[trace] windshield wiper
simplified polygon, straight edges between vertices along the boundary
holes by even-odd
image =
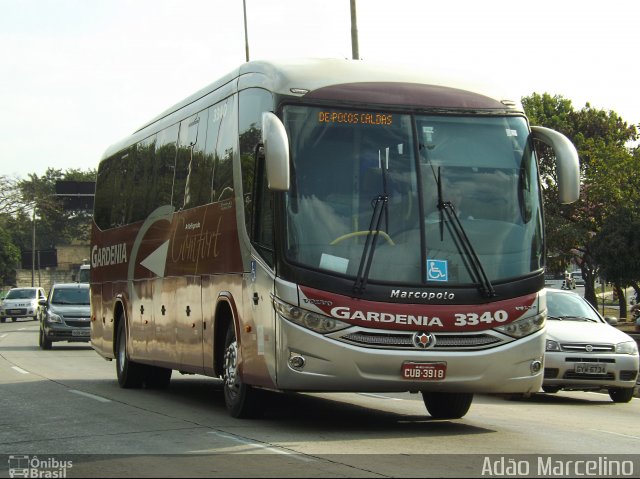
[[[439,166],[438,171],[437,185],[438,197],[438,207],[440,211],[440,224],[441,242],[444,238],[443,232],[444,224],[443,217],[446,216],[448,229],[452,232],[456,240],[455,243],[459,250],[467,259],[466,263],[479,286],[480,293],[487,298],[495,297],[496,293],[476,253],[474,248],[465,231],[456,213],[455,206],[449,201],[443,201],[441,171]]]
[[[378,238],[380,234],[380,226],[388,205],[388,195],[378,195],[373,201],[373,211],[368,232],[363,249],[357,274],[353,289],[355,294],[362,294],[366,287],[375,250]]]
[[[563,316],[555,318],[554,319],[566,320],[573,321],[594,322],[598,322],[597,321],[592,319],[581,316],[565,315],[567,316]]]

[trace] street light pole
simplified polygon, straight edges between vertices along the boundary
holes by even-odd
[[[35,243],[36,239],[36,208],[35,203],[33,207],[32,220],[32,267],[31,282],[31,286],[34,287],[35,285],[35,263],[36,247]]]
[[[351,31],[352,53],[352,59],[357,60],[359,59],[359,53],[358,34],[357,25],[356,4],[356,0],[350,0],[351,16]]]
[[[245,43],[245,48],[246,62],[249,62],[249,49],[248,36],[247,21],[246,4],[246,0],[243,0],[244,23]]]

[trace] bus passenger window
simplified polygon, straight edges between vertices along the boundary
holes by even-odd
[[[267,187],[266,169],[265,164],[264,157],[260,157],[257,166],[255,197],[255,206],[254,225],[252,237],[255,245],[270,266],[272,266],[274,261],[273,252],[273,202],[273,194]]]
[[[175,124],[163,130],[158,134],[155,155],[156,159],[154,166],[153,175],[149,183],[151,187],[150,197],[151,211],[160,206],[172,204],[171,198],[176,157],[176,144],[178,136],[179,124]]]
[[[182,121],[180,127],[176,167],[173,189],[173,204],[176,210],[199,206],[209,202],[209,180],[212,170],[212,166],[203,151],[205,143],[208,111],[205,110]]]
[[[214,162],[211,186],[211,202],[217,202],[233,198],[233,158],[235,130],[234,126],[235,110],[235,98],[231,97],[209,109],[209,125],[207,131],[206,153],[211,156]]]
[[[137,159],[133,185],[134,192],[133,201],[131,207],[129,222],[131,223],[144,220],[154,208],[154,204],[151,203],[149,197],[150,192],[147,183],[153,176],[154,165],[155,161],[156,135],[153,135],[137,143]]]

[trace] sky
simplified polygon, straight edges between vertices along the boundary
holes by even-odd
[[[50,167],[63,170],[96,168],[107,146],[123,138],[156,115],[245,62],[245,41],[242,0],[0,0],[0,175],[23,178],[31,174],[41,175]],[[538,92],[564,96],[579,110],[589,101],[591,107],[614,111],[630,124],[640,124],[639,57],[640,53],[639,0],[537,0],[533,2],[490,0],[356,0],[360,58],[390,64],[414,65],[423,70],[468,77],[503,87],[516,99]],[[246,0],[250,60],[310,57],[351,58],[350,0]]]

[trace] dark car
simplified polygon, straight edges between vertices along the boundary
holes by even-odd
[[[42,349],[51,349],[53,342],[63,341],[74,342],[88,342],[90,338],[90,302],[89,285],[85,283],[65,283],[53,285],[47,299],[40,302],[45,308],[40,324],[39,344]]]

